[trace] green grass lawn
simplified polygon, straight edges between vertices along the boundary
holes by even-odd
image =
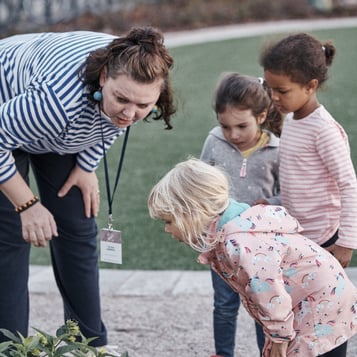
[[[113,206],[114,228],[121,230],[123,239],[123,262],[121,266],[101,263],[101,267],[127,269],[176,269],[193,270],[208,269],[196,263],[197,254],[190,248],[178,243],[163,231],[163,223],[149,219],[146,204],[147,196],[153,185],[174,165],[190,156],[199,156],[203,142],[208,132],[216,123],[211,107],[211,96],[219,75],[224,71],[234,71],[262,77],[262,70],[258,63],[259,52],[262,45],[268,38],[262,36],[180,47],[170,50],[175,59],[174,84],[178,105],[178,112],[173,121],[174,129],[170,131],[164,130],[161,122],[146,123],[142,122],[134,126],[131,131],[121,178]],[[357,110],[356,98],[357,88],[355,61],[357,57],[357,28],[310,32],[322,40],[333,39],[338,52],[330,71],[330,77],[324,89],[319,95],[320,100],[344,127],[349,135],[353,161],[357,165],[357,126],[354,121]],[[101,210],[98,220],[99,227],[106,227],[108,211],[103,166],[98,171],[101,187]],[[122,142],[120,138],[108,154],[112,186],[117,168]],[[33,248],[31,258],[32,264],[50,264],[48,249]],[[357,266],[357,256],[352,263]]]

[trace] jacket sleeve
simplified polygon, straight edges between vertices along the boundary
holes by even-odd
[[[209,134],[206,139],[203,146],[200,157],[201,160],[213,166],[215,165],[215,161],[212,154],[213,142],[213,137]]]
[[[338,245],[348,248],[357,249],[357,222],[356,218],[357,214],[357,184],[356,175],[350,155],[350,150],[347,136],[343,129],[339,126],[335,127],[325,127],[317,139],[316,147],[323,163],[337,184],[339,190],[341,201],[341,208],[339,234]]]

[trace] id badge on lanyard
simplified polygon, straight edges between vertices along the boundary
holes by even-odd
[[[100,231],[100,258],[102,262],[105,262],[117,264],[122,264],[122,246],[121,231],[113,229],[111,223],[109,223],[108,228],[102,228]]]
[[[102,140],[104,157],[104,169],[105,173],[106,187],[109,211],[108,218],[108,228],[102,228],[100,231],[100,261],[117,264],[122,264],[122,238],[121,231],[113,229],[112,209],[112,205],[115,193],[119,180],[121,170],[130,127],[127,127],[126,131],[123,145],[116,178],[113,192],[111,195],[107,160],[104,143],[103,130],[102,133]]]

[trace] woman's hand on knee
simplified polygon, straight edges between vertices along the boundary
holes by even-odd
[[[52,214],[39,202],[25,211],[23,211],[20,215],[22,226],[22,231],[23,237],[25,241],[38,247],[45,247],[47,242],[54,236],[58,236],[57,227],[56,223]]]
[[[85,215],[88,219],[92,216],[96,217],[99,211],[100,203],[99,186],[97,177],[95,172],[88,172],[82,169],[78,166],[75,166],[71,172],[68,178],[58,193],[58,197],[64,197],[73,186],[77,186],[80,190],[82,194],[84,205]]]

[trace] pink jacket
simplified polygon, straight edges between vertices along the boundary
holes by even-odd
[[[262,324],[267,338],[263,353],[263,357],[268,357],[272,342],[290,341],[287,353],[288,356],[314,357],[327,352],[346,341],[357,332],[357,290],[354,286],[337,260],[329,253],[318,245],[298,233],[301,229],[299,224],[283,207],[258,205],[247,209],[239,216],[232,218],[215,234],[220,234],[220,241],[214,249],[199,256],[199,262],[210,265],[232,288],[240,294],[243,304],[251,316]],[[214,233],[219,223],[217,219],[211,226]]]

